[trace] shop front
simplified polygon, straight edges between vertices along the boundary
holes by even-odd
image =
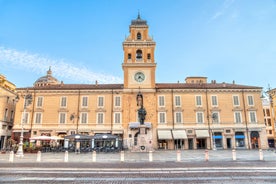
[[[195,130],[196,136],[196,143],[197,149],[206,149],[208,148],[207,144],[207,140],[210,136],[208,130]]]
[[[245,147],[245,137],[244,132],[235,132],[235,145],[237,149],[241,148],[239,149],[244,149]]]
[[[187,135],[185,130],[184,130],[178,129],[180,130],[172,130],[172,133],[174,141],[174,149],[184,149],[185,147],[185,140],[187,140]]]
[[[92,137],[92,143],[91,141],[92,146],[91,146],[93,150],[97,151],[98,152],[112,152],[121,150],[123,148],[122,145],[122,140],[119,136],[110,134],[97,134]]]
[[[260,142],[259,137],[259,133],[256,131],[252,131],[250,134],[251,144],[251,148],[254,149],[258,149],[260,145],[259,142]]]
[[[158,140],[158,149],[173,149],[173,139],[172,135],[171,130],[157,130]]]
[[[222,133],[220,132],[214,132],[213,135],[214,133],[213,138],[213,140],[214,144],[217,149],[223,149],[223,140]]]
[[[92,137],[87,135],[77,134],[73,134],[64,137],[64,148],[68,150],[69,151],[78,153],[83,152],[87,152],[91,151],[91,143]]]

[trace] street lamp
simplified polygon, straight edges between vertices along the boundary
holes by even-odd
[[[216,145],[216,141],[215,137],[214,130],[212,130],[213,144],[213,150],[217,150]],[[218,117],[217,114],[210,112],[212,113],[211,117],[212,119],[212,123],[217,122],[218,121]]]
[[[27,121],[26,110],[27,106],[31,104],[32,102],[32,96],[27,90],[27,94],[24,97],[24,105],[23,118],[21,122],[21,130],[20,141],[18,149],[16,155],[18,157],[22,157],[24,156],[23,151],[23,132],[24,134],[23,129],[24,131],[23,127],[23,123],[26,123]]]

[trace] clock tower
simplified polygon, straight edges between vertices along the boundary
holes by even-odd
[[[139,13],[137,19],[131,21],[131,25],[129,26],[129,30],[130,34],[123,43],[124,57],[124,61],[122,65],[124,73],[124,89],[139,88],[155,88],[155,75],[156,65],[154,57],[154,52],[156,44],[153,40],[148,34],[148,28],[147,21],[141,19]]]

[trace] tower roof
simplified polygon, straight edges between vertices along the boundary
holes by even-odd
[[[147,21],[142,19],[141,19],[139,11],[138,14],[137,19],[131,21],[131,25],[136,25],[134,26],[141,25],[147,25]]]

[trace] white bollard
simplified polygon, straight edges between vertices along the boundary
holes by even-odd
[[[234,148],[232,151],[232,156],[233,160],[236,160],[236,150]]]
[[[9,162],[14,162],[14,152],[12,151],[10,151],[9,160]]]
[[[259,153],[260,159],[261,160],[265,159],[263,157],[263,153],[262,149],[259,149]]]
[[[121,157],[120,161],[123,162],[124,162],[125,158],[124,157],[124,151],[121,151]]]
[[[152,162],[153,160],[153,156],[152,151],[149,151],[149,162]]]
[[[205,161],[208,161],[209,159],[209,153],[207,149],[205,151]]]
[[[92,162],[96,162],[96,151],[93,151],[92,154]]]
[[[37,154],[37,162],[41,162],[41,151],[38,151]]]
[[[68,151],[65,151],[64,158],[64,162],[68,162]]]
[[[177,150],[177,162],[180,162],[181,160],[181,151],[179,150]]]

